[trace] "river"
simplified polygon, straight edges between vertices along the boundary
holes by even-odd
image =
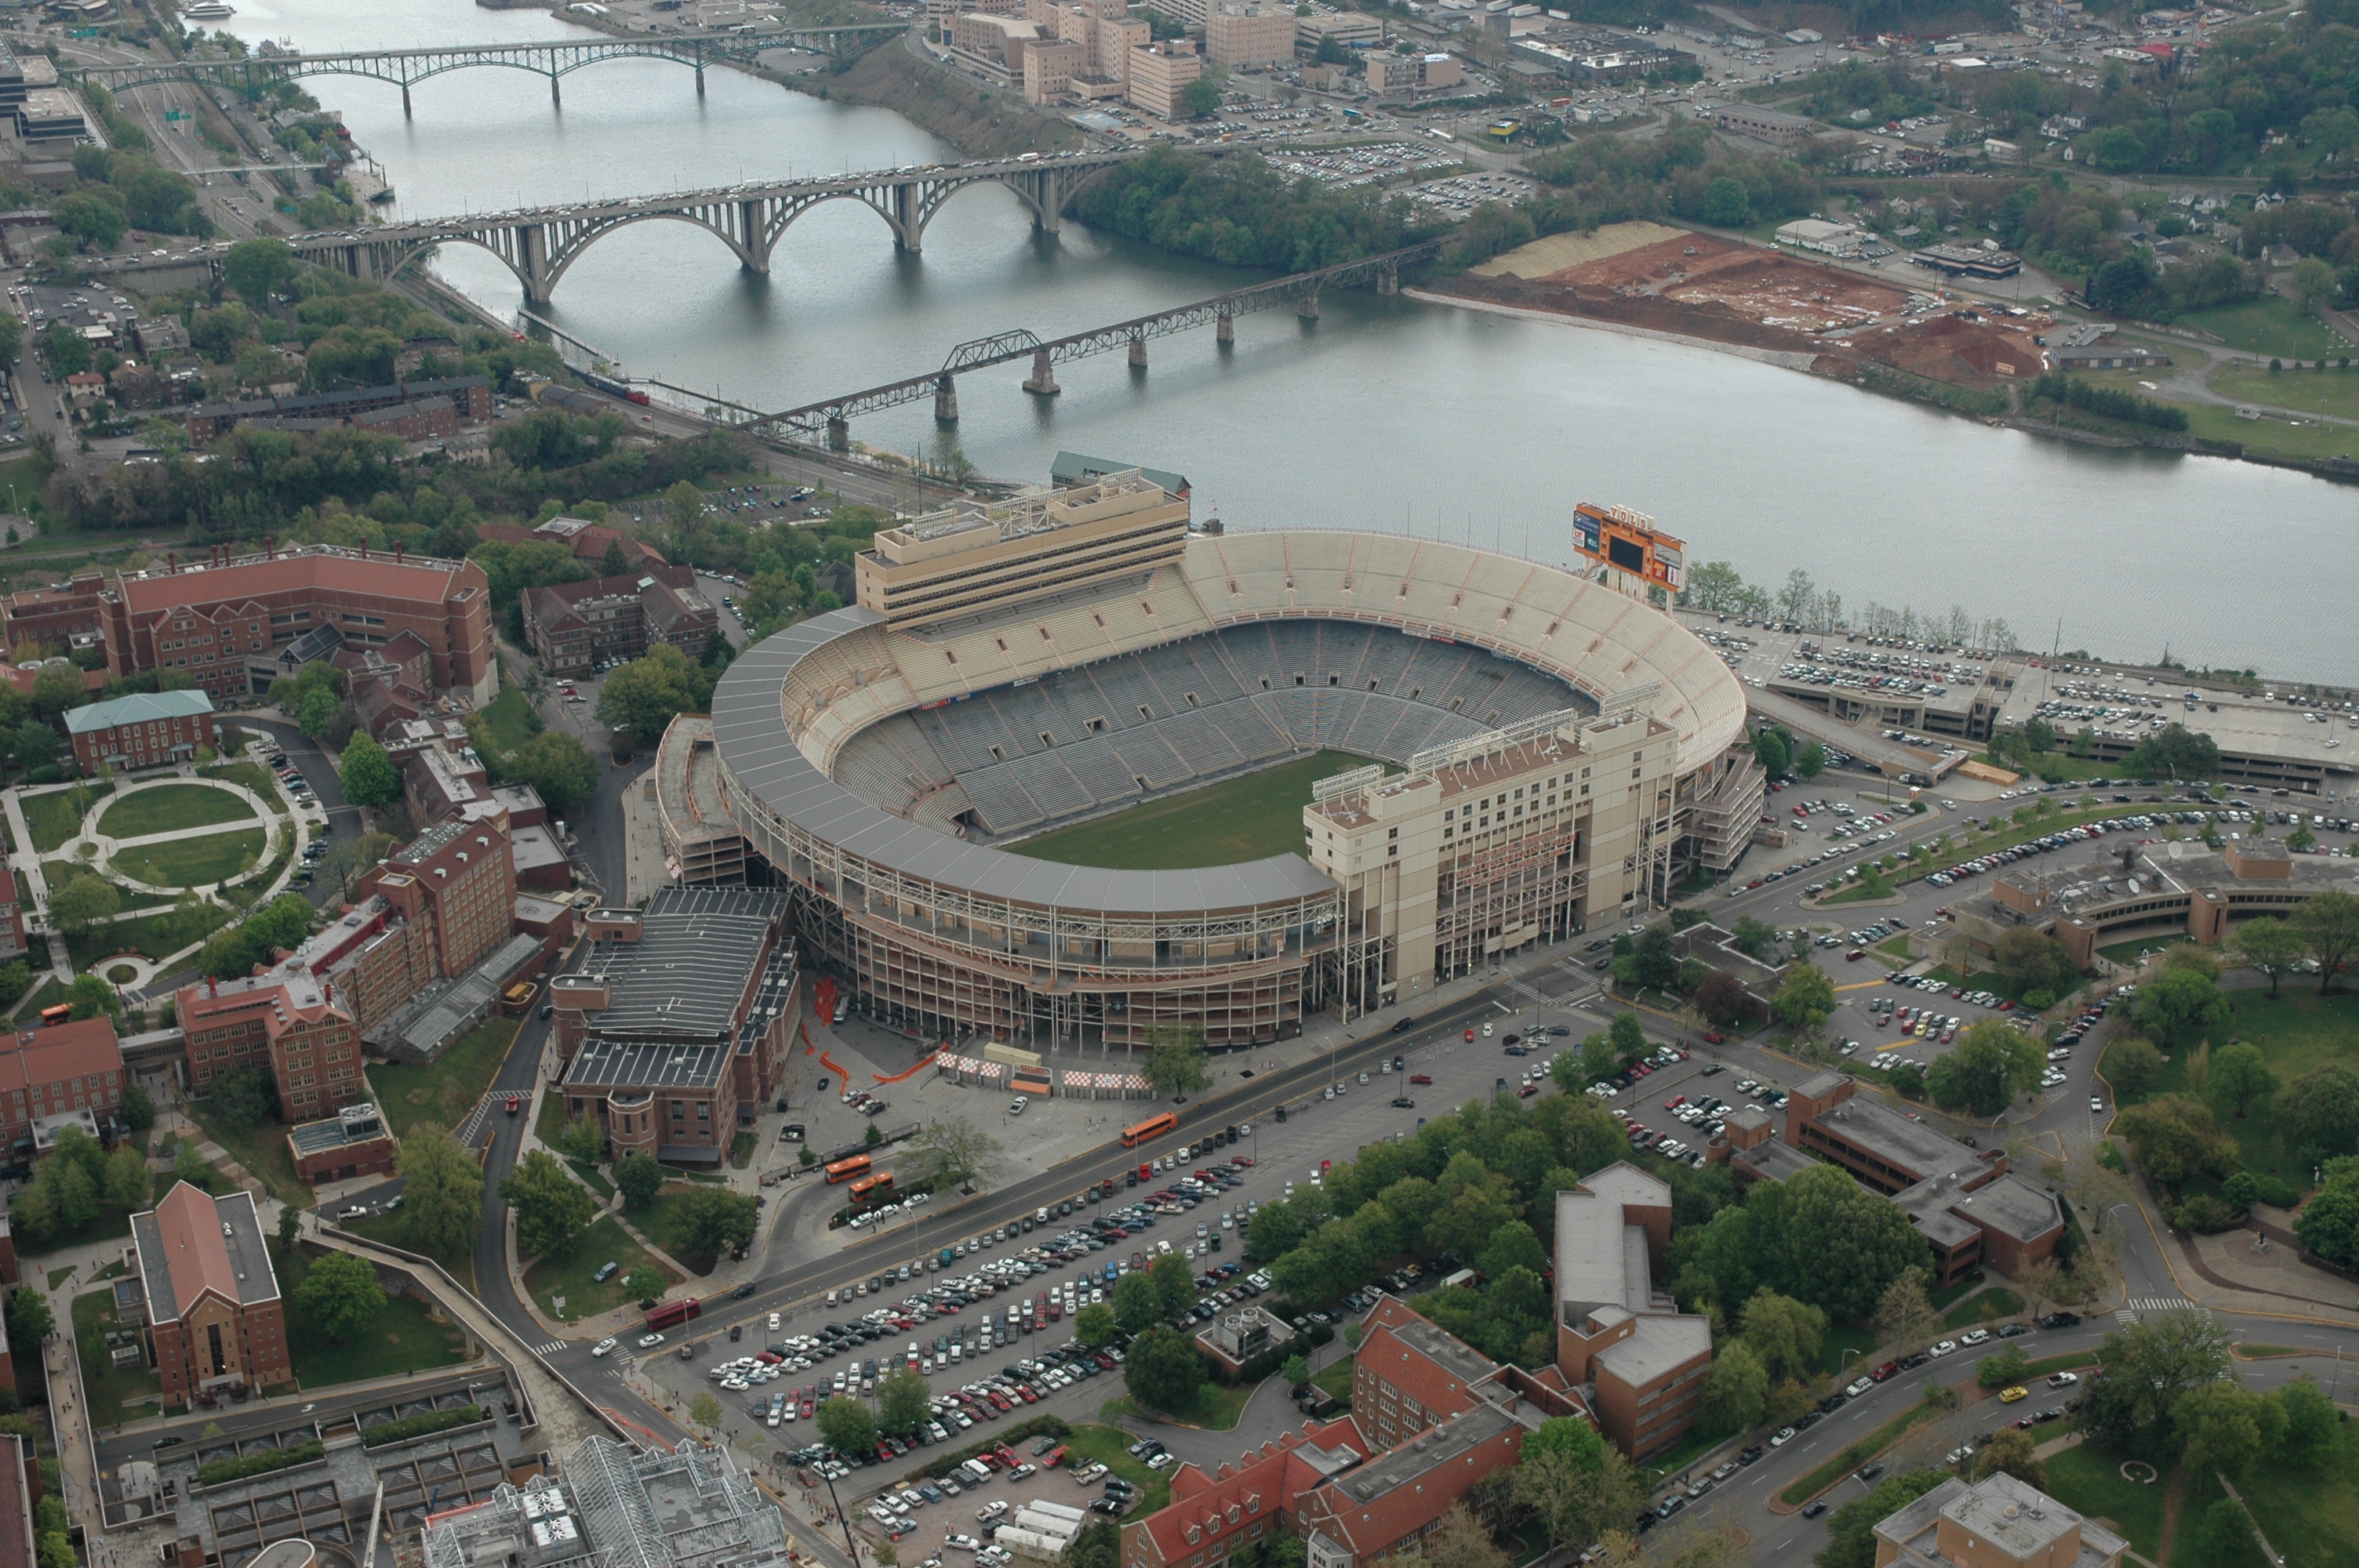
[[[2342,633],[2341,584],[2359,576],[2359,490],[2255,464],[2049,442],[1701,349],[1348,292],[1328,295],[1315,325],[1278,311],[1240,319],[1233,352],[1201,332],[1156,341],[1143,374],[1112,353],[1060,368],[1061,397],[1028,398],[1016,364],[963,377],[957,442],[984,473],[1041,481],[1060,448],[1181,471],[1231,527],[1347,525],[1468,540],[1555,561],[1576,500],[1630,504],[1688,541],[1690,561],[1728,558],[1756,582],[1803,569],[1855,610],[1867,601],[2006,618],[2021,640],[2135,660],[2160,656],[2359,685],[2359,639]],[[788,232],[766,279],[743,273],[715,239],[683,224],[636,224],[595,245],[557,286],[553,319],[638,372],[766,408],[789,406],[936,367],[952,345],[1021,326],[1052,337],[1222,291],[1255,276],[1157,252],[1067,222],[1060,240],[1036,236],[1012,194],[986,186],[959,196],[929,228],[922,255],[896,254],[884,222],[852,201],[825,204]],[[484,68],[452,72],[414,89],[415,119],[404,121],[397,88],[364,79],[309,79],[392,179],[396,215],[416,217],[955,158],[956,153],[893,113],[822,102],[723,70],[700,100],[683,66],[624,60],[568,76],[558,111],[541,77]],[[481,9],[464,0],[409,0],[372,11],[333,0],[242,0],[232,28],[252,42],[284,37],[307,52],[543,38],[571,30],[544,11]],[[485,254],[454,245],[438,264],[444,276],[505,319],[520,301],[512,276]],[[854,422],[855,438],[903,451],[943,452],[928,402]]]

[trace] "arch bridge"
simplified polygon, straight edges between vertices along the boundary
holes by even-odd
[[[693,68],[698,92],[702,92],[708,67],[751,61],[764,50],[788,49],[825,55],[840,69],[871,49],[908,31],[907,23],[878,23],[843,26],[770,28],[756,32],[589,38],[311,54],[271,49],[242,58],[191,58],[123,65],[82,65],[61,68],[60,77],[117,90],[161,81],[189,81],[229,89],[251,99],[277,82],[323,75],[358,76],[399,86],[406,115],[411,112],[411,87],[435,76],[463,69],[488,67],[514,69],[549,77],[553,102],[561,102],[560,83],[563,76],[610,60],[641,59],[667,59]]]
[[[826,178],[745,184],[725,189],[530,209],[295,237],[289,244],[305,258],[372,280],[388,279],[429,248],[448,243],[474,243],[499,257],[518,278],[529,307],[547,306],[556,283],[593,243],[622,227],[658,219],[690,223],[718,237],[748,270],[766,275],[775,247],[796,221],[827,200],[850,200],[866,207],[886,220],[898,249],[919,251],[925,229],[952,196],[974,186],[995,183],[1017,193],[1038,230],[1054,233],[1072,196],[1111,168],[1144,156],[1143,150],[1120,150],[869,171]]]

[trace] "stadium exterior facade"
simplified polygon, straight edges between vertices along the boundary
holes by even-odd
[[[729,824],[794,898],[805,960],[850,976],[864,1006],[926,1032],[1136,1046],[1155,1023],[1199,1024],[1216,1050],[1292,1035],[1307,1011],[1402,1005],[1475,963],[1648,908],[1682,864],[1724,870],[1759,824],[1763,781],[1744,740],[1743,687],[1713,652],[1665,614],[1603,582],[1529,561],[1388,535],[1317,532],[1202,535],[1167,526],[1179,502],[1132,473],[899,524],[860,560],[862,603],[791,626],[739,656],[715,691],[710,739],[684,721],[665,744],[712,745]],[[1372,776],[1332,780],[1305,814],[1306,854],[1190,871],[1121,871],[1045,862],[987,842],[1323,747],[1357,751],[1442,780],[1451,805],[1423,813],[1408,851],[1375,838],[1348,851],[1377,865],[1350,871],[1318,838],[1377,787]],[[1012,584],[1003,595],[906,614],[881,579],[914,558],[942,581],[962,550]],[[1111,571],[1058,571],[1060,553],[1076,538],[1121,554]],[[1609,762],[1620,784],[1608,803],[1586,773]],[[1484,806],[1480,843],[1453,816]],[[1008,572],[1028,549],[1042,569]]]

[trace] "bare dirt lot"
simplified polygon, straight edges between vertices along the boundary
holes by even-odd
[[[1875,362],[1946,384],[1989,388],[2039,374],[2046,358],[2031,337],[2049,324],[2044,318],[1996,318],[1937,298],[1938,280],[1886,279],[1804,259],[1787,252],[1651,224],[1611,225],[1590,236],[1551,236],[1497,257],[1458,280],[1455,290],[1473,297],[1609,321],[1712,341],[1810,354],[1812,373],[1851,378],[1863,362]]]

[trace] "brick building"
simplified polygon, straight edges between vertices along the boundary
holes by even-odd
[[[26,1439],[11,1433],[0,1437],[0,1568],[37,1568],[35,1506],[40,1494],[39,1465]],[[7,1388],[15,1392],[13,1368],[0,1371]]]
[[[454,431],[459,423],[482,423],[494,417],[494,401],[489,381],[484,376],[463,376],[307,395],[295,395],[194,406],[186,415],[190,446],[206,446],[245,423],[313,429],[364,424],[364,417],[439,401],[447,411]]]
[[[743,1120],[750,1120],[779,1089],[796,1011],[797,963],[785,932],[786,901],[770,889],[669,887],[656,892],[645,911],[593,911],[576,968],[551,984],[567,1116],[602,1122],[618,1152],[642,1148],[668,1162],[718,1163]]]
[[[1205,26],[1206,55],[1214,62],[1228,68],[1292,63],[1295,57],[1295,17],[1292,5],[1274,4],[1266,0],[1223,0],[1210,8]]]
[[[2130,1545],[2123,1538],[2003,1470],[1973,1484],[1953,1476],[1872,1526],[1876,1563],[1880,1568],[2118,1568]]]
[[[527,591],[522,609],[527,644],[553,675],[587,673],[594,665],[635,659],[662,643],[676,646],[691,660],[701,659],[719,626],[718,612],[697,587],[692,568],[657,566],[637,574],[550,585]]]
[[[307,636],[306,656],[331,656],[341,647],[407,647],[404,633],[424,645],[431,684],[481,707],[497,692],[487,577],[477,564],[321,546],[241,557],[217,551],[202,570],[180,569],[176,557],[138,576],[84,570],[62,587],[24,590],[7,598],[3,619],[8,643],[103,647],[113,676],[161,669],[180,670],[215,698],[255,695],[291,669],[285,655]]]
[[[516,887],[506,819],[496,816],[443,823],[398,850],[364,879],[364,891],[383,898],[393,914],[415,929],[424,969],[433,978],[461,975],[490,955],[512,934]]]
[[[1669,1446],[1693,1424],[1712,1357],[1710,1320],[1679,1311],[1666,1286],[1656,1283],[1669,1240],[1673,1200],[1667,1183],[1619,1161],[1556,1195],[1557,1367],[1570,1383],[1581,1389],[1600,1432],[1635,1461]]]
[[[144,1295],[150,1350],[168,1403],[189,1403],[195,1393],[235,1383],[256,1389],[287,1381],[291,1376],[282,1303],[254,1199],[243,1190],[216,1199],[181,1182],[152,1210],[131,1217],[137,1281]]]
[[[21,887],[5,852],[0,852],[0,964],[26,955],[27,945]]]
[[[344,1107],[337,1115],[289,1128],[288,1138],[298,1178],[308,1184],[353,1179],[364,1175],[394,1175],[398,1147],[382,1115],[372,1103]]]
[[[178,1015],[185,1038],[190,1091],[201,1098],[222,1073],[259,1065],[269,1068],[278,1089],[281,1120],[290,1125],[317,1119],[364,1099],[368,1094],[360,1062],[360,1028],[333,985],[291,957],[255,975],[227,980],[197,982],[178,992]]]
[[[84,774],[94,774],[102,764],[118,772],[168,766],[192,760],[199,750],[218,751],[212,703],[204,691],[182,689],[131,696],[68,710],[65,716],[77,765]]]
[[[529,529],[512,524],[478,524],[476,532],[480,540],[512,543],[553,543],[567,548],[576,559],[594,566],[603,561],[610,546],[619,546],[629,567],[635,570],[670,564],[659,550],[614,529],[582,518],[558,516]]]
[[[1782,1141],[1772,1137],[1770,1118],[1741,1114],[1724,1128],[1733,1175],[1740,1185],[1761,1180],[1783,1181],[1821,1161],[1837,1165],[1900,1206],[1930,1244],[1935,1260],[1934,1289],[1951,1283],[1984,1264],[2016,1278],[2026,1265],[2051,1256],[2066,1227],[2056,1195],[2010,1173],[2004,1149],[1973,1150],[1870,1098],[1856,1098],[1856,1079],[1830,1070],[1815,1076],[1791,1092]]]
[[[130,1083],[112,1020],[101,1017],[39,1029],[22,1029],[0,1038],[0,1138],[9,1162],[23,1162],[37,1153],[37,1123],[87,1113],[103,1136],[118,1121],[123,1095]]]

